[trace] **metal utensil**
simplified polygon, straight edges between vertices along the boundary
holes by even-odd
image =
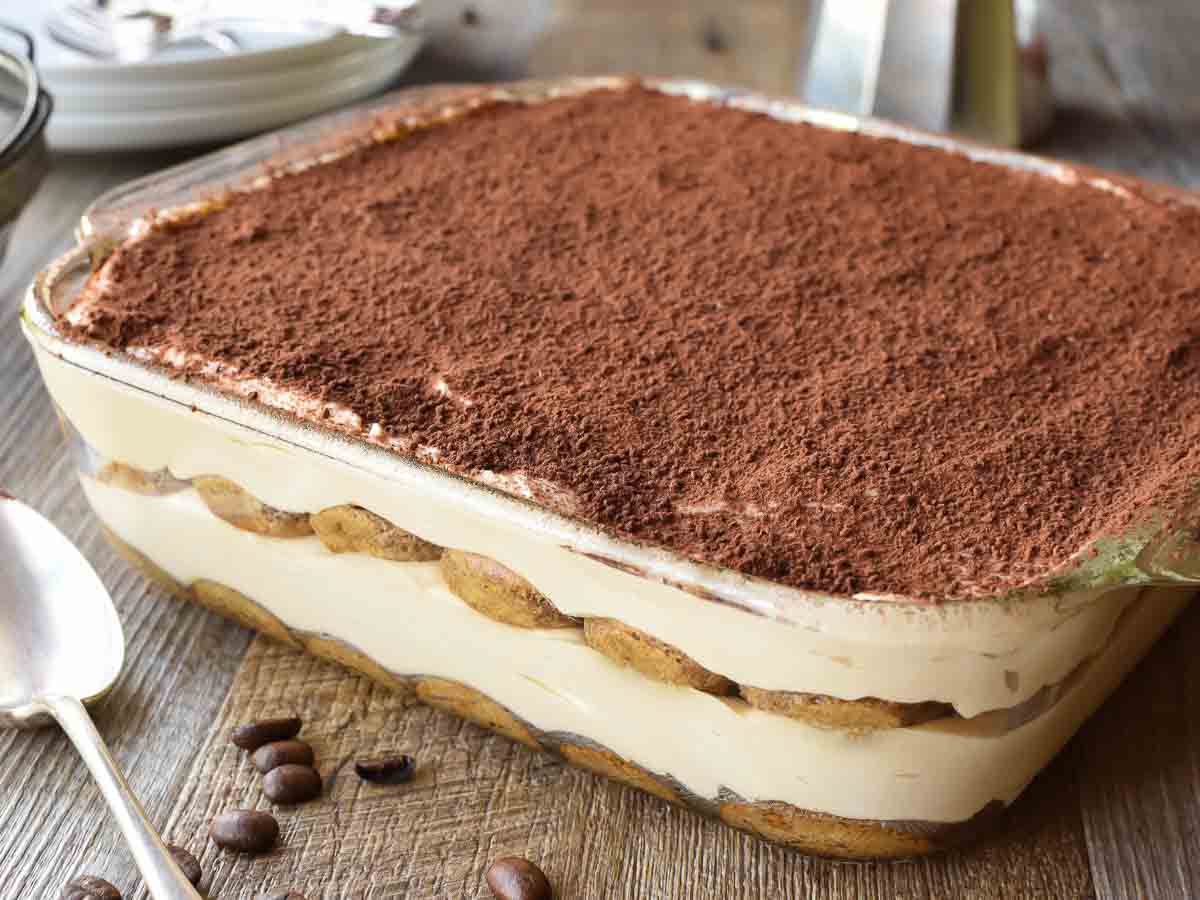
[[[1046,67],[1045,48],[1038,35],[1036,0],[862,0],[858,3],[821,2],[800,91],[808,103],[865,116],[873,116],[909,123],[931,131],[953,131],[991,143],[1012,146],[1032,142],[1049,124],[1052,109]]]
[[[56,720],[73,743],[92,774],[119,825],[152,896],[158,900],[200,900],[200,896],[181,872],[148,820],[82,704],[104,697],[118,677],[124,661],[124,639],[121,626],[106,589],[79,551],[44,517],[0,489],[0,723],[32,728]]]

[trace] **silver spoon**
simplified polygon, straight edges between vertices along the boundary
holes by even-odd
[[[120,827],[152,897],[158,900],[200,900],[153,828],[82,704],[103,698],[120,674],[124,658],[124,639],[121,625],[106,589],[82,555],[48,520],[0,488],[0,723],[32,728],[56,720],[75,746],[93,776]]]

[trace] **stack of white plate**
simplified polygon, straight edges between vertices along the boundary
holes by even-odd
[[[241,49],[229,55],[203,44],[179,44],[144,62],[122,63],[93,59],[52,39],[44,23],[51,3],[46,0],[5,0],[0,16],[33,34],[37,48],[37,63],[45,88],[54,96],[55,108],[46,134],[52,149],[63,151],[100,151],[157,148],[226,140],[279,126],[372,95],[393,83],[418,51],[421,42],[415,34],[383,39],[354,36],[311,26],[244,25],[230,28]]]

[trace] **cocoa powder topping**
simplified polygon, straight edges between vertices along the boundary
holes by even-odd
[[[277,180],[266,190],[232,196],[223,208],[125,245],[111,256],[79,336],[117,347],[168,347],[231,364],[243,375],[310,395],[327,408],[348,408],[386,434],[439,450],[438,464],[459,472],[518,473],[572,495],[573,514],[616,532],[789,585],[843,593],[871,591],[941,598],[1002,591],[1057,568],[1093,538],[1122,531],[1149,506],[1177,504],[1200,462],[1200,210],[1120,183],[1116,192],[1005,170],[932,150],[800,125],[631,88],[525,106],[499,105]]]

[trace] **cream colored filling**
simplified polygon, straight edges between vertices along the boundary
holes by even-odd
[[[150,471],[166,469],[179,478],[220,473],[276,509],[307,512],[348,503],[360,505],[430,542],[489,556],[521,574],[567,615],[615,618],[675,645],[710,670],[752,687],[826,694],[845,699],[868,697],[911,703],[935,700],[950,703],[964,716],[1011,707],[1064,678],[1105,645],[1131,594],[1120,591],[1077,593],[1017,602],[983,601],[930,606],[851,600],[756,582],[690,564],[662,552],[632,547],[435,470],[414,467],[353,441],[282,422],[257,407],[227,403],[228,420],[82,370],[34,342],[40,366],[54,400],[90,445],[104,457]],[[643,578],[587,557],[584,552],[638,563],[654,577]],[[726,603],[707,600],[656,579],[694,584],[720,593]],[[289,436],[289,442],[262,433],[267,429]]]
[[[723,786],[748,799],[784,801],[806,809],[852,818],[955,822],[967,819],[995,798],[1009,803],[1057,751],[1183,605],[1187,594],[1163,591],[1131,607],[1107,651],[1048,713],[1019,728],[1007,732],[1003,715],[987,715],[972,721],[952,720],[858,736],[813,726],[694,690],[659,683],[617,665],[585,645],[576,629],[531,630],[504,625],[473,611],[447,589],[435,563],[398,563],[359,554],[333,554],[316,538],[269,538],[240,530],[212,516],[192,489],[161,497],[138,495],[83,477],[84,490],[98,515],[115,532],[185,585],[203,577],[218,581],[248,596],[294,629],[328,635],[349,643],[394,673],[430,675],[456,680],[480,690],[541,731],[574,733],[591,739],[652,772],[670,775],[698,796],[715,798]]]

